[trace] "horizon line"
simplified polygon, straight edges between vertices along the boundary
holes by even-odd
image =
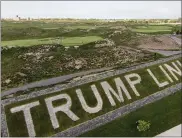
[[[69,17],[20,17],[19,15],[20,19],[28,19],[26,18],[35,19],[72,19],[87,20],[91,19],[98,20],[144,20],[149,19],[147,20],[156,19],[160,20],[167,19],[173,19],[171,20],[181,19],[181,17],[173,18],[83,18]],[[13,19],[18,18],[16,16],[14,17],[1,17],[1,19]]]

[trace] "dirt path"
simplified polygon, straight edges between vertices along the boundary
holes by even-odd
[[[66,81],[72,79],[76,77],[78,77],[86,75],[93,73],[97,73],[108,70],[112,69],[114,67],[105,67],[107,68],[95,69],[94,69],[86,71],[76,73],[62,76],[57,77],[49,79],[39,81],[31,83],[15,88],[13,88],[9,90],[5,91],[1,93],[1,97],[2,97],[13,94],[19,91],[23,91],[28,89],[33,88],[39,87],[52,85],[55,84]]]

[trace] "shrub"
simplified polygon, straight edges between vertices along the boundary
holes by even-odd
[[[145,131],[149,129],[151,124],[150,123],[149,121],[148,121],[141,120],[137,121],[137,127],[138,131],[141,131],[139,132],[144,131]]]

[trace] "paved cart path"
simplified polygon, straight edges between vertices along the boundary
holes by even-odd
[[[182,53],[182,51],[176,51],[162,50],[149,50],[147,51],[158,53],[165,56],[169,56],[173,55],[180,54]]]
[[[182,135],[182,124],[178,125],[160,134],[155,137],[181,137]]]
[[[10,89],[1,93],[1,97],[2,97],[13,94],[19,91],[23,91],[29,89],[38,87],[47,86],[63,82],[71,79],[77,77],[87,75],[93,73],[97,73],[108,70],[112,69],[114,67],[105,67],[107,68],[95,69],[94,69],[86,71],[76,73],[62,76],[57,77],[43,80],[30,83],[19,87]]]

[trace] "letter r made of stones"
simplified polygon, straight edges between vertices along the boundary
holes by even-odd
[[[74,121],[76,121],[80,118],[76,116],[71,110],[72,102],[70,96],[67,94],[61,94],[59,95],[58,95],[51,97],[45,99],[46,104],[47,106],[51,121],[52,125],[54,129],[59,128],[59,124],[58,120],[56,116],[56,113],[60,111],[64,112],[66,115]],[[66,101],[66,104],[60,106],[54,107],[53,106],[52,102],[56,100],[60,100],[62,99],[66,99],[67,103]]]
[[[35,137],[36,135],[34,128],[34,126],[30,110],[30,108],[34,107],[40,104],[39,101],[34,102],[30,103],[24,105],[18,106],[10,109],[11,113],[15,113],[21,111],[23,111],[25,120],[27,127],[29,136],[31,137]]]

